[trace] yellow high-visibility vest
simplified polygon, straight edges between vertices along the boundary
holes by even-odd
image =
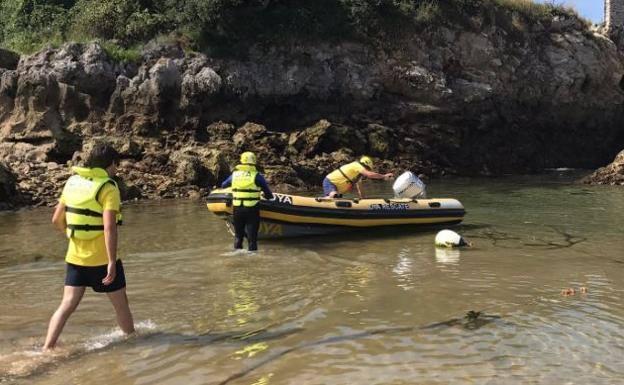
[[[233,205],[236,206],[253,207],[260,201],[261,195],[261,188],[255,184],[255,178],[258,173],[255,167],[250,165],[238,165],[232,175],[232,183],[231,183],[233,198]]]
[[[353,188],[353,185],[359,181],[361,177],[361,171],[365,169],[365,168],[360,162],[357,161],[344,165],[327,175],[327,179],[338,188],[338,193],[345,193],[349,191]]]
[[[103,219],[103,207],[97,200],[99,192],[106,184],[111,183],[117,188],[116,182],[110,178],[105,170],[100,168],[91,168],[73,167],[72,170],[77,174],[70,177],[64,187],[62,195],[66,206],[66,220],[67,226],[66,233],[68,238],[74,238],[82,240],[91,240],[103,235],[104,226]],[[122,214],[119,212],[116,219],[119,225],[122,221]]]

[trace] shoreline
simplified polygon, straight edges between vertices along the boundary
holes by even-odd
[[[584,181],[587,177],[591,176],[594,171],[589,169],[557,168],[558,169],[546,169],[539,173],[523,174],[489,175],[490,176],[480,175],[448,175],[433,177],[427,177],[423,176],[426,184],[434,183],[442,181],[450,181],[471,180],[479,182],[485,181],[504,182],[510,179],[516,181],[525,180],[551,182],[558,184],[573,185],[588,184]],[[196,186],[187,185],[182,187],[178,192],[178,195],[163,197],[150,197],[127,199],[123,196],[124,192],[122,189],[122,203],[125,205],[179,201],[184,202],[204,202],[211,189],[197,189]],[[310,188],[280,185],[272,186],[274,192],[290,194],[316,196],[311,192],[316,191],[318,196],[322,195],[322,187],[320,183]],[[15,212],[23,210],[28,210],[40,208],[51,208],[55,206],[55,199],[45,201],[41,201],[36,204],[27,204],[9,208],[0,209],[0,213],[5,212]],[[62,184],[57,187],[59,197]],[[189,192],[192,194],[184,196],[182,192]],[[387,194],[392,194],[391,188]],[[279,189],[286,186],[286,190]],[[553,174],[557,174],[554,179]],[[599,186],[602,184],[597,184],[594,186]],[[123,182],[119,185],[124,186]]]

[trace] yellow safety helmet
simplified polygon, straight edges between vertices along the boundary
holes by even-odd
[[[362,156],[359,161],[360,163],[369,169],[372,169],[373,167],[373,162],[371,158],[367,156]]]
[[[257,161],[256,159],[256,155],[252,152],[247,151],[247,152],[242,153],[240,157],[240,162],[241,164],[252,165],[256,165]]]

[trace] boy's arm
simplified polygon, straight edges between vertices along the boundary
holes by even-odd
[[[107,270],[107,276],[101,281],[105,285],[109,285],[115,279],[116,273],[117,245],[117,229],[116,216],[117,212],[114,210],[105,210],[103,214],[104,228],[104,237],[108,261]]]
[[[105,285],[109,285],[114,281],[116,274],[116,266],[118,239],[117,214],[121,209],[121,201],[119,189],[115,186],[111,185],[107,185],[102,189],[100,202],[103,208],[104,238],[108,262],[107,267],[107,276],[101,281]]]
[[[65,208],[66,208],[65,204],[59,202],[56,207],[52,217],[52,224],[60,231],[64,233],[65,233],[66,229]]]

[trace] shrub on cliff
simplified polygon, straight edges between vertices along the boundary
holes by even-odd
[[[44,1],[26,0],[0,0],[0,35],[0,44],[14,50],[22,52],[31,52],[39,48],[42,42],[53,43],[58,43],[66,40],[66,31],[68,24],[68,13],[74,2],[70,0],[48,0]]]
[[[171,18],[165,13],[169,9],[163,1],[117,0],[78,0],[71,11],[72,25],[72,32],[79,36],[84,36],[118,40],[128,44],[147,40],[162,32],[171,29]]]
[[[470,16],[491,14],[518,15],[528,23],[547,23],[554,16],[571,14],[570,10],[551,4],[539,4],[527,0],[270,0],[0,0],[0,45],[22,52],[30,52],[47,43],[55,44],[68,40],[82,41],[93,39],[110,40],[121,46],[128,47],[148,41],[158,35],[177,31],[192,37],[198,48],[217,47],[232,47],[295,37],[307,40],[359,39],[384,42],[435,24],[465,22]]]

